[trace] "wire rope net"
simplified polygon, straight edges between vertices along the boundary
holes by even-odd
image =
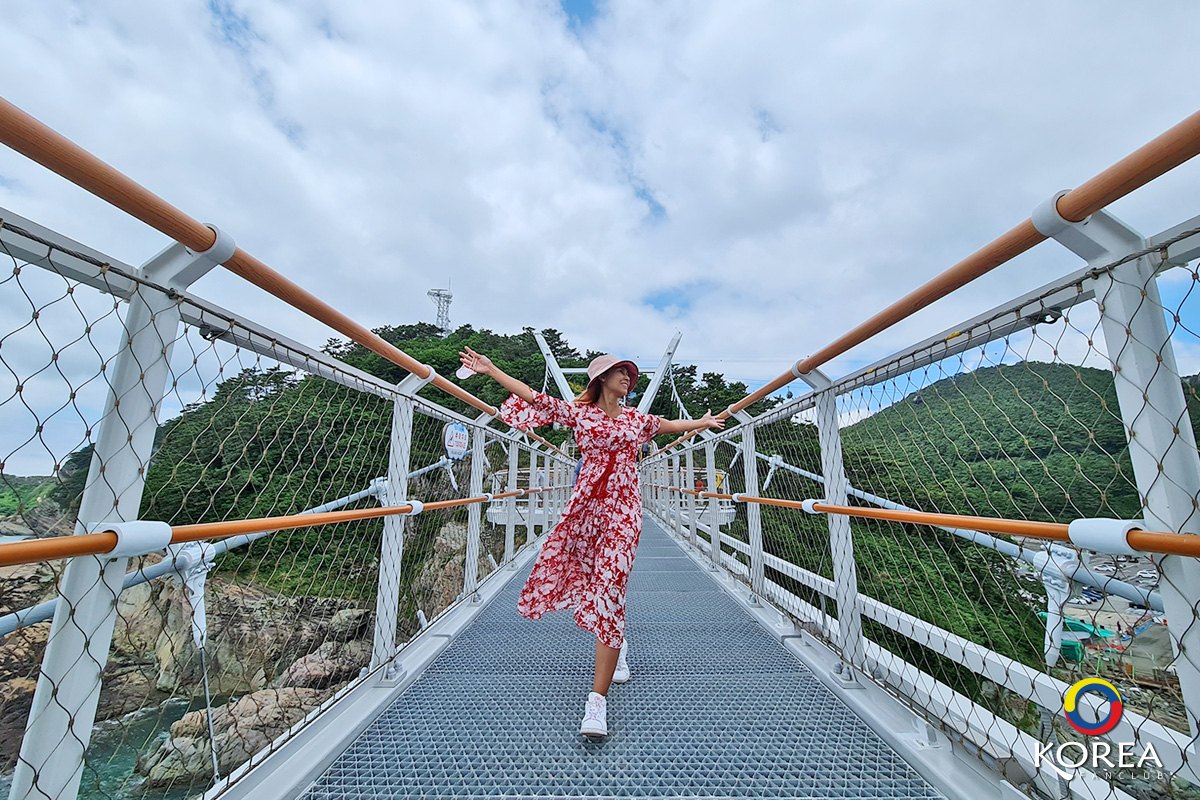
[[[762,525],[763,595],[946,733],[968,744],[985,759],[1019,756],[1025,778],[1009,776],[1031,793],[1140,798],[1200,796],[1194,762],[1197,704],[1184,702],[1199,650],[1192,643],[1199,610],[1191,559],[1091,550],[1076,545],[921,524],[808,513],[796,508],[757,504]],[[717,437],[716,458],[728,476],[724,493],[747,492],[746,474],[734,458],[753,427],[758,497],[795,501],[813,498],[854,506],[1062,523],[1095,518],[1138,520],[1145,530],[1196,532],[1200,482],[1195,430],[1200,418],[1200,306],[1197,271],[1177,265],[1159,275],[1143,261],[1133,260],[1021,300],[922,349],[915,348],[780,407]],[[754,586],[748,503],[740,502],[726,532],[722,566]],[[1066,715],[1068,689],[1089,680],[1077,694],[1082,728],[1113,717],[1112,708],[1089,688],[1098,678],[1117,688],[1123,705],[1119,724],[1101,736],[1085,733]],[[841,463],[831,464],[823,448],[840,439]],[[831,480],[831,468],[845,471],[845,499]],[[838,549],[838,525],[852,541],[852,550]],[[861,618],[862,642],[855,645],[852,616]],[[693,458],[703,464],[705,447],[692,443]],[[1123,742],[1131,755],[1117,757]]]
[[[793,509],[761,505],[759,509],[765,558],[764,571],[764,595],[788,608],[810,633],[831,643],[830,626],[823,620],[839,618],[838,609],[832,588],[833,572],[829,527],[825,520]],[[764,415],[762,422],[755,425],[755,455],[758,496],[792,498],[823,496],[820,446],[815,425],[801,421],[805,412],[785,411]],[[739,491],[745,491],[744,466],[739,462],[737,469]],[[750,513],[748,504],[738,503],[739,524]]]
[[[43,257],[5,245],[0,251],[0,307],[7,322],[0,331],[0,367],[7,379],[0,406],[0,534],[9,540],[69,535],[87,523],[75,521],[101,496],[126,517],[183,525],[367,508],[414,498],[426,503],[468,497],[475,460],[485,481],[507,467],[509,440],[485,428],[486,445],[450,458],[445,444],[447,425],[478,427],[425,400],[410,400],[409,422],[397,422],[398,397],[392,387],[320,353],[296,349],[199,301],[174,295],[107,263],[46,244]],[[463,595],[471,506],[457,506],[404,518],[403,556],[386,575],[380,600],[381,546],[395,516],[195,542],[129,559],[128,574],[94,578],[86,588],[89,603],[116,610],[110,652],[86,641],[108,641],[70,597],[64,625],[50,625],[66,562],[0,567],[0,792],[8,793],[30,715],[66,719],[53,761],[27,761],[34,791],[54,796],[73,770],[81,771],[80,798],[193,796],[270,751],[276,739],[329,705],[335,695],[396,654],[420,629]],[[507,505],[500,499],[501,514],[482,514],[476,581],[493,572],[506,556]],[[55,639],[81,641],[44,708],[33,702],[44,655]],[[82,664],[99,690],[94,729],[80,728],[89,704],[74,691]],[[396,621],[385,652],[373,654],[379,609]],[[173,327],[137,316],[137,305],[172,309],[181,322]],[[94,270],[86,282],[66,277],[60,265],[70,255]],[[156,395],[154,415],[136,412],[138,398]],[[398,440],[409,445],[405,464],[393,450]],[[122,359],[134,361],[133,386],[120,383],[130,373]],[[60,755],[73,749],[80,755],[64,769]],[[513,544],[523,545],[529,530],[517,528]],[[150,337],[149,348],[120,347]],[[528,473],[528,448],[517,444],[524,465]],[[389,470],[408,486],[388,485]],[[162,393],[152,385],[158,369]]]

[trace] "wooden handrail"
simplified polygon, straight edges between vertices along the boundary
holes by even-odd
[[[283,530],[305,528],[338,523],[358,521],[410,513],[415,506],[409,504],[369,509],[347,510],[172,526],[172,544]],[[90,555],[101,556],[111,552],[118,544],[117,533],[109,531],[88,534],[64,536],[0,544],[0,566],[9,566]],[[485,502],[487,496],[473,497],[423,503],[424,511],[439,510]],[[492,496],[492,500],[516,496],[531,490],[518,490]]]
[[[1070,542],[1068,524],[924,512],[837,505],[815,502],[812,506],[813,512],[838,514],[847,516],[1012,535],[1051,541]],[[1142,552],[1200,558],[1200,535],[1136,530],[1128,531],[1126,539],[1130,547]],[[803,510],[804,502],[738,494],[736,501]],[[722,499],[736,499],[733,495],[709,493],[655,484],[651,486],[703,497]]]
[[[1050,541],[1070,542],[1068,524],[912,511],[843,506],[817,502],[812,505],[813,511],[856,517],[1011,535]],[[1126,540],[1130,547],[1140,552],[1200,558],[1200,535],[1135,530],[1128,531]],[[739,495],[737,500],[772,506],[803,509],[803,502]]]
[[[108,532],[27,540],[0,544],[0,566],[9,566],[57,560],[63,558],[102,554],[110,552],[118,545],[118,538],[115,532]]]
[[[1031,219],[1026,220],[928,282],[873,316],[823,348],[796,363],[794,372],[808,373],[934,302],[1028,250],[1047,238],[1035,229]],[[1132,153],[1058,199],[1056,209],[1065,220],[1078,222],[1172,169],[1200,154],[1200,112],[1196,112]],[[790,370],[733,405],[730,410],[736,413],[796,380],[796,375]]]
[[[205,251],[215,243],[216,235],[212,230],[4,99],[0,97],[0,142],[195,251]],[[306,314],[320,321],[371,351],[422,378],[428,378],[432,370],[241,249],[237,248],[233,256],[224,264],[225,268]],[[495,416],[498,410],[441,376],[436,376],[431,384],[482,412]]]

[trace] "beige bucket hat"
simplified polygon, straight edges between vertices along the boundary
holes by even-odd
[[[631,361],[623,360],[612,354],[605,354],[594,359],[588,366],[587,373],[589,380],[589,385],[606,372],[618,366],[625,366],[629,373],[631,392],[637,381],[639,372],[637,366]]]

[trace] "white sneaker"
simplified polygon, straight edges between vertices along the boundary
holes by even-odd
[[[612,679],[612,682],[620,684],[627,682],[631,678],[631,673],[626,659],[627,649],[627,640],[624,640],[621,646],[617,663]]]
[[[590,692],[588,699],[584,717],[581,724],[580,734],[591,737],[600,737],[607,736],[606,711],[606,697],[595,692]]]

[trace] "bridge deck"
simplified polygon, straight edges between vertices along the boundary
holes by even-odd
[[[302,796],[306,798],[654,797],[936,798],[941,796],[737,604],[648,517],[629,586],[627,631],[633,680],[609,691],[608,738],[593,742],[576,733],[591,682],[594,637],[574,627],[569,612],[558,612],[535,622],[522,619],[514,609],[525,573],[510,582],[477,620],[335,762]]]

